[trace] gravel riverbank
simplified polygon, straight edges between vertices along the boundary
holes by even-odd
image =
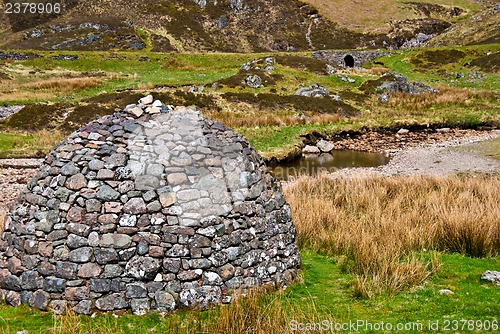
[[[399,175],[431,175],[442,176],[459,173],[500,173],[500,160],[484,156],[479,151],[474,149],[474,144],[485,141],[500,138],[500,130],[485,131],[463,130],[455,130],[450,132],[440,134],[432,133],[426,136],[422,134],[410,136],[411,139],[402,140],[403,135],[394,136],[383,144],[380,139],[376,140],[369,140],[365,138],[361,140],[347,140],[349,148],[381,153],[391,156],[389,164],[377,167],[344,169],[331,173],[331,177],[342,177],[380,175],[384,176]],[[368,134],[367,137],[380,137],[380,134]],[[458,150],[457,148],[466,146],[471,150]]]

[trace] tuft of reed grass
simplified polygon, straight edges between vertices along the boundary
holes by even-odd
[[[281,291],[271,292],[257,289],[247,291],[245,295],[240,293],[229,305],[223,305],[207,311],[198,310],[186,312],[177,312],[164,317],[164,314],[154,312],[142,318],[128,315],[122,315],[123,317],[108,315],[99,315],[93,319],[70,312],[66,314],[54,316],[51,332],[58,334],[72,334],[95,333],[93,334],[144,332],[188,334],[188,333],[241,334],[253,333],[257,334],[280,333],[288,334],[295,333],[293,323],[318,323],[326,321],[333,323],[335,319],[317,311],[313,298],[304,300],[298,305],[296,301],[287,298],[285,292]],[[321,328],[313,333],[323,333],[330,332]]]
[[[309,248],[331,255],[346,255],[345,268],[357,277],[354,286],[355,294],[362,297],[368,297],[384,291],[393,294],[403,289],[423,283],[425,279],[439,268],[439,262],[431,252],[427,255],[426,251],[444,251],[457,252],[474,257],[487,257],[500,255],[500,232],[498,199],[500,195],[500,177],[479,175],[439,178],[428,176],[404,177],[364,177],[331,179],[324,174],[314,178],[304,176],[284,188],[284,194],[291,205],[300,247]],[[416,251],[426,255],[418,256]]]

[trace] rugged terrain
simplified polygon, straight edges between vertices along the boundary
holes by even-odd
[[[468,44],[486,42],[484,36],[489,35],[488,43],[498,42],[498,37],[494,30],[498,17],[490,2],[477,2],[470,0],[454,0],[419,2],[385,1],[341,2],[285,0],[221,0],[133,1],[60,0],[62,7],[61,14],[5,14],[5,4],[0,4],[0,34],[3,48],[28,49],[77,50],[140,50],[190,52],[218,51],[230,52],[291,51],[315,49],[341,49],[387,47],[400,47],[420,34],[428,38],[438,35],[444,31],[469,31],[460,44]]]

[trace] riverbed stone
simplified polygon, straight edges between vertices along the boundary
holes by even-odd
[[[322,139],[323,140],[318,141],[316,145],[320,151],[324,153],[328,153],[332,151],[334,149],[334,145],[331,143],[327,141]]]
[[[307,145],[302,149],[302,153],[305,154],[319,154],[321,153],[320,149],[317,146]]]
[[[1,236],[0,269],[0,284],[5,293],[0,294],[11,305],[19,305],[23,301],[35,308],[60,313],[70,309],[79,314],[91,314],[97,310],[105,312],[127,309],[140,316],[151,310],[170,311],[180,307],[201,309],[232,300],[235,289],[248,289],[261,286],[285,287],[295,278],[300,262],[290,210],[280,192],[280,185],[268,172],[262,159],[245,139],[227,127],[204,117],[196,107],[154,107],[150,97],[124,111],[102,117],[75,132],[54,148],[42,163],[40,170],[8,216],[8,223]]]

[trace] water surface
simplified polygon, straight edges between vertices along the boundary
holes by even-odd
[[[279,180],[287,180],[291,177],[296,177],[300,175],[308,175],[313,176],[323,171],[333,172],[343,168],[364,167],[374,167],[386,164],[390,158],[378,153],[371,153],[349,150],[335,150],[330,153],[326,153],[319,155],[304,155],[300,158],[287,162],[280,163],[269,167],[270,172]]]

